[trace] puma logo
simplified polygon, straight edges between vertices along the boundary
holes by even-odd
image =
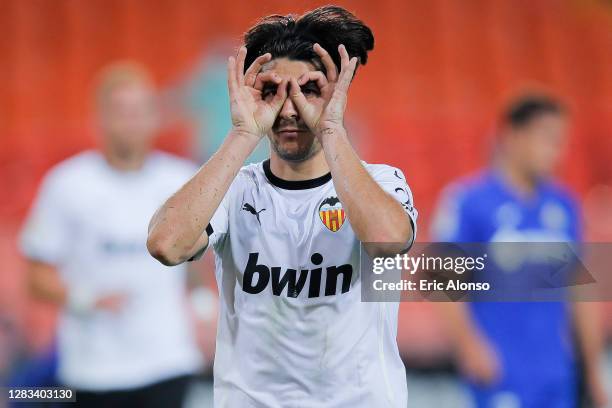
[[[256,216],[258,222],[261,226],[261,223],[259,215],[261,212],[265,211],[265,208],[258,211],[251,205],[249,203],[245,203],[242,208],[242,210],[244,210]]]

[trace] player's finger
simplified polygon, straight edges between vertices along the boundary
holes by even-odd
[[[324,88],[328,83],[328,78],[320,71],[310,71],[305,73],[299,77],[298,82],[299,85],[302,86],[310,81],[315,81],[320,90]]]
[[[256,58],[251,65],[247,70],[245,74],[245,85],[250,86],[254,86],[257,75],[260,71],[264,64],[270,61],[272,57],[270,53],[266,53]]]
[[[260,74],[256,76],[255,82],[253,86],[256,89],[260,91],[262,90],[266,83],[273,83],[277,85],[281,83],[282,79],[279,75],[273,72],[260,73]]]
[[[337,83],[335,89],[336,90],[345,94],[348,92],[349,87],[354,75],[358,60],[357,57],[352,57],[349,61],[347,65],[343,68],[341,72]]]
[[[236,75],[237,83],[240,85],[244,85],[244,66],[247,53],[247,50],[245,46],[241,46],[239,49],[237,56],[237,62]]]
[[[313,49],[320,58],[326,70],[327,74],[327,78],[329,82],[333,82],[337,80],[338,74],[337,69],[335,64],[329,53],[321,46],[317,43],[314,43]]]
[[[279,84],[278,84],[276,93],[274,97],[271,102],[272,107],[276,113],[281,109],[287,97],[288,80],[283,78]]]
[[[338,48],[341,60],[341,71],[348,65],[350,58],[348,53],[344,44],[340,44]]]
[[[236,61],[234,57],[230,56],[228,60],[227,69],[228,67],[228,87],[231,100],[236,95],[238,86],[236,78]]]
[[[299,112],[304,112],[305,108],[306,108],[308,103],[305,96],[301,91],[298,81],[292,77],[289,82],[290,86],[289,92],[289,96],[295,105]]]

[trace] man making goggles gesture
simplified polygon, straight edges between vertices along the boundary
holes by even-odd
[[[233,126],[222,146],[200,170],[160,208],[151,221],[147,245],[152,255],[168,266],[198,258],[210,244],[216,253],[216,274],[221,300],[215,364],[215,405],[219,407],[344,406],[368,407],[381,406],[405,407],[407,398],[405,371],[396,346],[398,303],[361,302],[360,246],[371,256],[393,255],[407,250],[415,239],[417,215],[410,190],[401,171],[393,167],[363,163],[351,147],[343,121],[349,87],[358,65],[365,64],[374,41],[370,28],[341,7],[326,6],[299,16],[267,16],[245,34],[245,45],[228,62],[228,82]],[[269,160],[243,167],[244,161],[266,135],[271,145]]]

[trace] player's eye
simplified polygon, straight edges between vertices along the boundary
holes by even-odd
[[[301,86],[301,90],[304,95],[307,96],[320,96],[321,92],[315,81],[310,81],[305,84]]]
[[[264,86],[261,92],[262,99],[266,99],[275,95],[277,90],[277,86],[272,84],[270,84]]]

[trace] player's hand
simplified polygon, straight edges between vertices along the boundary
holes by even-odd
[[[480,384],[487,385],[495,383],[501,377],[501,365],[496,352],[488,340],[481,336],[477,335],[472,337],[470,341],[467,341],[459,347],[458,354],[458,358],[459,368],[466,377],[475,382]]]
[[[279,75],[274,73],[259,73],[263,65],[271,60],[271,54],[267,53],[256,58],[245,73],[244,64],[247,53],[247,49],[243,45],[238,52],[237,57],[230,57],[228,63],[228,84],[230,100],[231,118],[234,131],[261,138],[270,130],[287,96],[287,81],[281,79]],[[274,97],[263,99],[262,90],[266,84],[272,84],[277,87]]]
[[[608,407],[608,399],[607,394],[602,377],[599,371],[591,373],[587,373],[586,378],[587,387],[589,395],[592,401],[593,406],[597,408],[603,408]]]
[[[118,313],[122,310],[125,305],[127,301],[127,296],[122,293],[115,293],[111,294],[105,295],[97,299],[94,305],[95,309],[101,311],[105,311],[114,313]]]
[[[341,44],[338,49],[341,59],[341,70],[338,75],[336,66],[328,52],[316,43],[313,48],[320,58],[327,71],[326,75],[319,71],[312,71],[304,74],[297,79],[291,78],[289,95],[296,106],[302,119],[313,133],[319,137],[327,130],[343,127],[344,112],[346,107],[348,90],[354,74],[358,61],[357,57],[350,58],[345,46]],[[316,83],[320,95],[313,95],[313,91],[306,89],[301,89],[310,82]]]

